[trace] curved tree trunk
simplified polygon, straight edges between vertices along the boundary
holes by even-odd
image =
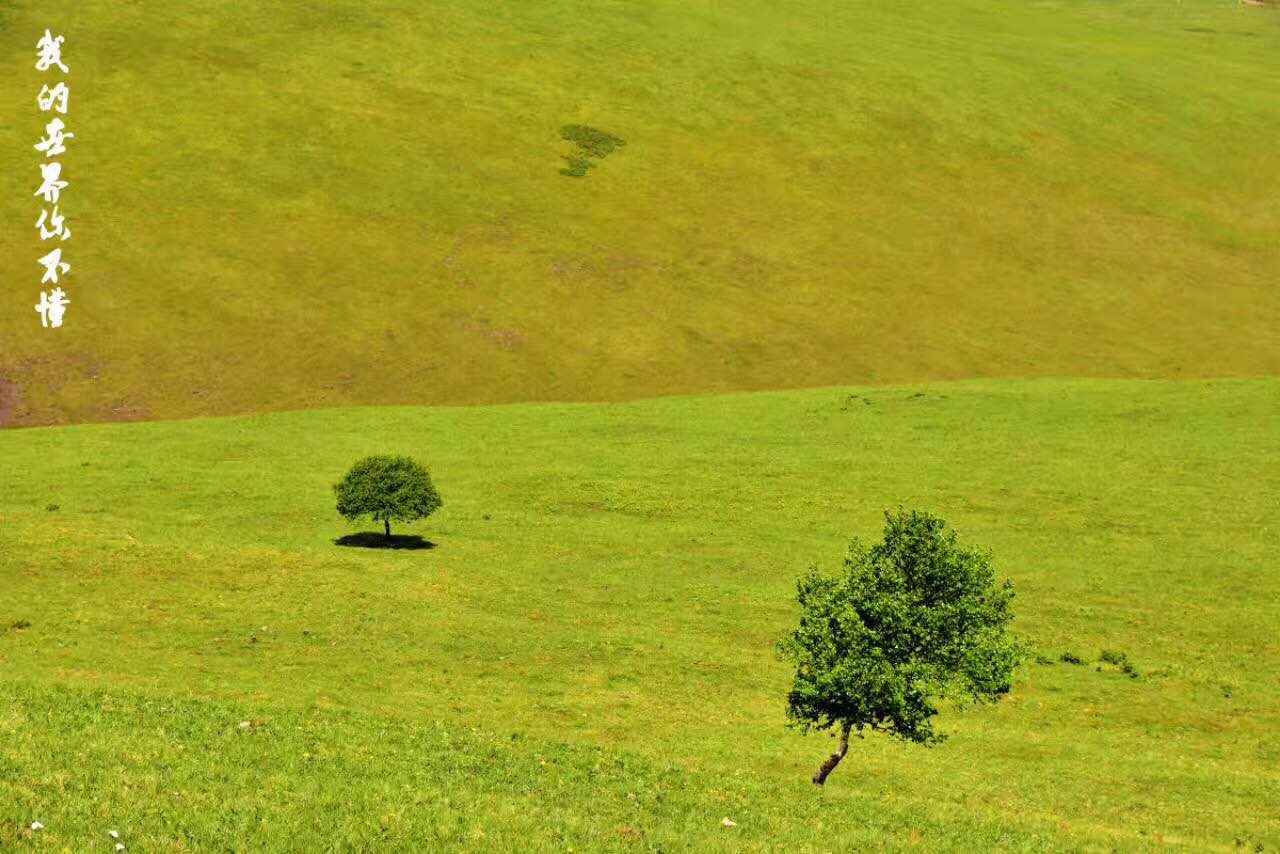
[[[389,540],[391,536],[391,532],[389,523],[389,519],[384,519],[385,533],[386,538]]]
[[[820,786],[824,784],[827,778],[847,753],[850,733],[852,724],[846,721],[842,728],[839,747],[836,753],[832,754],[823,764],[813,778],[813,783]]]

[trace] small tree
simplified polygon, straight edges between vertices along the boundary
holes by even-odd
[[[403,456],[370,456],[356,463],[340,482],[333,486],[337,499],[337,511],[351,521],[366,515],[384,522],[386,539],[391,537],[390,520],[411,521],[426,517],[443,505],[425,468],[410,458]]]
[[[788,723],[806,732],[840,727],[839,749],[824,762],[812,780],[820,786],[847,753],[850,731],[878,730],[910,742],[932,745],[945,739],[933,731],[934,699],[952,698],[994,702],[1010,690],[1012,673],[1020,657],[1019,645],[1008,632],[1013,594],[1011,581],[996,584],[988,553],[961,548],[942,520],[926,512],[885,512],[884,541],[869,548],[854,538],[844,560],[844,571],[832,577],[812,567],[799,581],[800,626],[778,643],[781,654],[796,665],[795,681],[788,695]]]

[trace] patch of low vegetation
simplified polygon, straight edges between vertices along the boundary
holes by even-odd
[[[873,404],[873,400],[868,396],[857,394],[850,394],[845,397],[841,408],[843,412],[858,408],[857,404],[864,406],[869,406]]]
[[[585,156],[601,159],[607,156],[617,149],[627,144],[624,140],[610,133],[585,125],[570,124],[562,127],[560,136],[567,141],[575,143]]]
[[[619,148],[626,145],[625,141],[614,135],[589,126],[572,124],[561,127],[561,138],[576,144],[578,153],[562,157],[569,166],[560,170],[562,174],[573,177],[585,177],[588,169],[594,168],[597,164],[592,161],[603,159]]]
[[[568,165],[564,168],[560,170],[561,174],[573,177],[585,177],[589,169],[594,168],[594,164],[588,158],[577,156],[564,156],[563,158]]]
[[[1121,672],[1133,679],[1137,679],[1140,675],[1135,667],[1124,652],[1117,651],[1109,649],[1105,649],[1100,652],[1099,660],[1104,663],[1112,665],[1120,669]]]

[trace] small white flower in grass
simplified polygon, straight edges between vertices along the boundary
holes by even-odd
[[[116,851],[124,851],[126,847],[123,843],[116,843],[115,848]]]
[[[30,826],[31,830],[38,831],[44,828],[44,826],[41,822],[37,821],[33,821]]]
[[[736,822],[733,821],[727,817],[724,817],[721,822],[722,826],[728,828],[737,826]]]
[[[108,835],[114,839],[119,839],[119,832],[115,829],[108,831]]]
[[[239,729],[249,729],[252,725],[251,721],[245,721],[239,722]]]

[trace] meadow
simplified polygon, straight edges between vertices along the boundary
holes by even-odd
[[[950,0],[940,3],[733,0],[527,0],[519,3],[332,0],[270,4],[249,13],[232,1],[9,0],[0,12],[0,172],[8,177],[0,201],[0,425],[178,418],[353,404],[449,404],[552,400],[606,401],[675,394],[992,377],[1197,378],[1276,375],[1280,311],[1280,176],[1274,148],[1280,132],[1280,13],[1227,0]],[[72,308],[59,335],[39,327],[35,185],[41,127],[34,43],[47,26],[64,31],[72,97],[65,168]],[[595,127],[627,142],[580,179],[560,174],[575,147],[560,136],[573,123]]]
[[[0,846],[93,850],[116,828],[132,850],[434,850],[465,846],[481,850],[1274,850],[1280,841],[1280,667],[1280,577],[1275,574],[1279,381],[998,380],[688,396],[619,403],[350,408],[183,421],[46,427],[0,434]],[[858,742],[822,791],[808,781],[832,742],[784,728],[788,673],[772,644],[795,621],[794,578],[810,564],[837,565],[851,536],[877,537],[883,510],[900,504],[938,511],[969,541],[992,548],[998,571],[1017,585],[1015,630],[1035,649],[1006,700],[991,708],[943,710],[947,743],[931,750],[874,736]],[[428,521],[396,530],[423,536],[432,548],[381,551],[333,544],[355,530],[334,513],[330,486],[357,457],[392,448],[429,466],[446,505]],[[1104,648],[1127,654],[1137,679],[1098,659]]]
[[[11,0],[0,10],[0,278],[0,536],[0,850],[112,850],[173,850],[815,851],[1276,850],[1280,845],[1280,528],[1280,240],[1280,9],[1219,0],[949,0],[943,3],[728,0],[331,0],[247,5],[226,0]],[[1017,586],[1015,630],[1030,650],[1010,695],[992,708],[943,708],[944,746],[928,749],[874,736],[858,741],[823,789],[809,782],[833,741],[784,727],[789,672],[773,645],[796,621],[795,578],[811,564],[836,567],[852,537],[877,539],[884,511],[902,506],[939,513]],[[71,306],[62,330],[40,329],[35,190],[41,129],[34,44],[47,27],[65,35],[71,97],[64,168]],[[350,526],[336,514],[331,487],[359,457],[405,453],[427,465],[446,503],[387,550],[349,544],[380,525]]]

